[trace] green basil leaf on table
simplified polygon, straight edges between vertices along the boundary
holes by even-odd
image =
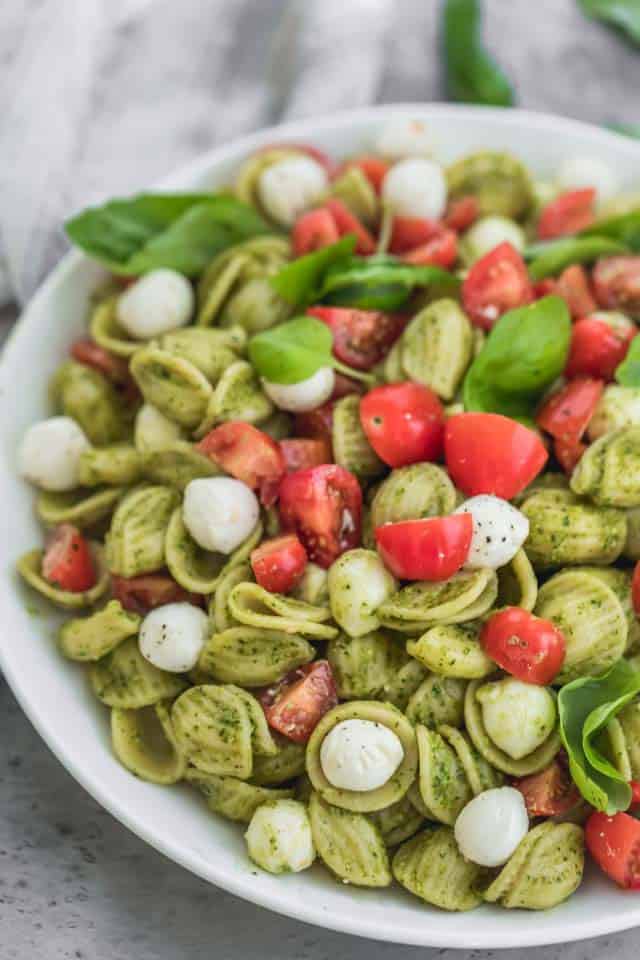
[[[480,5],[478,0],[446,0],[443,15],[443,39],[447,88],[450,96],[458,101],[498,106],[511,106],[514,101],[513,91],[505,74],[483,48],[480,35]]]
[[[255,336],[249,341],[248,350],[250,361],[258,374],[270,382],[281,384],[294,384],[310,377],[322,367],[331,366],[333,362],[332,351],[333,338],[329,327],[317,318],[310,316],[299,316]]]
[[[579,0],[579,4],[585,15],[593,19],[601,20],[622,31],[636,44],[640,44],[640,5],[637,0]]]
[[[617,382],[623,386],[630,387],[640,387],[640,337],[636,336],[631,342],[625,358],[616,369],[614,375]]]
[[[602,256],[607,256],[625,252],[629,249],[624,243],[608,236],[578,234],[574,236],[530,245],[525,251],[525,259],[530,260],[529,273],[532,279],[536,281],[560,273],[565,267],[577,263],[590,263]]]
[[[163,267],[177,270],[189,276],[194,276],[201,272],[215,255],[230,246],[272,229],[255,210],[231,196],[220,194],[195,194],[140,194],[130,198],[112,200],[102,206],[89,208],[66,222],[65,228],[70,240],[87,254],[102,263],[115,273],[126,275],[137,275],[151,269]]]
[[[416,288],[435,286],[444,295],[458,292],[460,281],[455,275],[435,266],[411,266],[390,255],[379,254],[364,258],[355,256],[335,264],[326,273],[317,298],[326,304],[383,311],[394,310],[402,306]]]
[[[571,775],[582,795],[592,806],[610,815],[628,808],[631,798],[631,789],[623,777],[599,748],[599,737],[606,725],[640,690],[640,672],[635,671],[627,661],[620,659],[602,676],[579,678],[562,687],[557,696],[561,738],[569,759]]]
[[[531,425],[537,403],[548,386],[560,375],[566,364],[571,334],[571,320],[565,301],[558,296],[547,296],[529,305],[508,311],[497,322],[489,334],[483,347],[466,375],[463,387],[463,399],[466,410],[499,413]]]
[[[307,306],[316,301],[323,276],[332,264],[350,257],[354,250],[357,242],[355,236],[349,234],[337,242],[319,250],[296,259],[284,267],[270,279],[271,285],[284,300],[294,307]]]

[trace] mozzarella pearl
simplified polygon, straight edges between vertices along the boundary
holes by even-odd
[[[523,251],[526,244],[524,231],[516,222],[506,217],[496,215],[481,218],[464,234],[464,248],[470,260],[475,261],[488,253],[501,243],[508,242],[519,251]]]
[[[184,524],[195,541],[206,550],[228,554],[234,550],[247,538],[254,528],[259,518],[259,506],[258,501],[252,490],[241,481],[227,477],[193,479],[187,486],[184,493],[183,514]]]
[[[597,192],[597,198],[600,203],[613,198],[619,191],[620,187],[619,181],[612,167],[607,163],[599,158],[582,154],[578,154],[564,159],[560,166],[557,176],[558,185],[563,190],[572,190],[593,187]]]
[[[514,678],[508,678],[484,685],[475,694],[481,705],[483,721],[487,734],[495,744],[512,758],[517,760],[529,755],[548,738],[556,725],[556,704],[553,696],[547,688],[522,682]]]
[[[505,500],[494,495],[482,494],[469,499],[453,512],[457,514],[469,513],[473,522],[473,530],[471,544],[468,556],[464,565],[466,569],[487,568],[496,569],[506,564],[513,558],[525,541],[529,533],[529,521],[525,515]]]
[[[447,193],[446,181],[441,166],[433,161],[422,158],[410,158],[401,161],[392,166],[385,176],[382,185],[382,198],[395,214],[406,217],[436,219],[442,216],[446,207]]]
[[[351,719],[338,723],[323,740],[320,752],[320,763],[325,776],[334,787],[359,792],[368,792],[382,786],[393,776],[404,758],[404,750],[398,736],[386,726],[369,720]]]
[[[279,384],[262,379],[263,390],[276,406],[283,410],[291,412],[303,412],[311,410],[325,403],[330,397],[334,389],[335,377],[333,368],[326,366],[320,368],[310,377],[293,384]]]
[[[147,453],[164,449],[182,438],[183,433],[179,425],[167,417],[153,405],[146,403],[141,406],[136,416],[134,427],[134,440],[136,448],[140,453]]]
[[[117,320],[121,327],[135,339],[148,340],[161,334],[186,325],[190,320],[194,310],[195,301],[193,289],[189,281],[181,274],[176,271],[164,268],[151,271],[143,276],[131,286],[118,298],[116,310]]]
[[[478,795],[463,808],[456,821],[454,831],[456,841],[460,850],[464,857],[481,866],[490,867],[500,866],[507,862],[528,832],[529,824],[524,798],[520,791],[512,787],[502,787],[484,791]]]
[[[291,226],[303,212],[318,203],[329,186],[327,173],[320,163],[309,157],[300,155],[285,158],[269,166],[261,173],[258,184],[258,193],[261,205],[270,217],[283,226]]]
[[[157,607],[146,616],[141,625],[139,635],[139,646],[143,657],[159,669],[170,672],[181,673],[192,669],[196,664],[209,631],[209,620],[203,610],[189,603],[178,602]]]
[[[266,803],[257,808],[252,817],[245,835],[249,857],[261,868],[271,873],[298,872],[311,866],[316,856],[309,819],[305,806],[301,802],[289,799],[283,799]]]
[[[640,425],[640,388],[617,385],[609,385],[605,389],[596,407],[587,429],[589,439],[593,441],[611,431],[627,427]]]
[[[27,431],[21,443],[18,456],[20,473],[32,483],[45,490],[54,491],[70,491],[79,485],[78,474],[81,453],[90,449],[90,444],[84,432],[74,419],[64,416],[57,416],[32,425]]]
[[[389,158],[400,158],[412,156],[425,156],[432,153],[432,143],[428,133],[428,128],[424,121],[404,115],[394,115],[387,120],[378,135],[376,139],[374,148],[375,152]]]

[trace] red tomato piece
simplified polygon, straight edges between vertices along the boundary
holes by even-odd
[[[310,157],[320,164],[326,171],[329,176],[332,176],[336,168],[336,164],[325,152],[310,144],[302,143],[285,143],[274,143],[266,145],[260,148],[260,153],[273,150],[289,150],[303,153]]]
[[[538,222],[537,232],[539,240],[548,240],[567,235],[573,234],[591,225],[594,220],[594,204],[596,193],[594,187],[565,192],[546,205],[541,212]]]
[[[334,372],[334,388],[331,395],[330,400],[333,401],[340,399],[345,396],[355,394],[363,394],[366,390],[365,384],[360,381],[357,381],[338,372]]]
[[[328,210],[321,208],[306,212],[299,217],[292,230],[292,244],[295,257],[299,257],[339,241],[340,236],[334,218]]]
[[[631,802],[631,806],[635,806],[640,804],[640,781],[632,780],[629,783],[632,794]]]
[[[445,214],[444,221],[448,227],[459,232],[465,231],[478,219],[480,212],[480,208],[478,200],[474,195],[466,195],[452,201],[449,205]]]
[[[283,455],[278,443],[266,434],[249,424],[239,421],[230,421],[215,428],[196,445],[196,449],[223,468],[230,475],[242,481],[258,492],[263,505],[270,506],[276,501],[280,482],[285,473],[285,464]]]
[[[297,436],[306,437],[325,437],[331,442],[332,434],[333,412],[334,402],[330,401],[310,411],[295,414],[294,425],[294,431]]]
[[[578,439],[569,440],[563,439],[554,439],[554,454],[560,465],[565,473],[570,476],[586,450],[587,446]]]
[[[360,420],[364,431],[374,450],[385,463],[394,468],[422,461],[435,461],[441,457],[443,449],[444,427],[444,411],[436,394],[428,388],[417,383],[405,382],[377,387],[365,395],[360,404]]]
[[[551,278],[544,278],[544,279],[534,282],[532,286],[533,288],[533,295],[536,300],[552,294],[555,294],[557,290],[557,285],[555,280]]]
[[[369,370],[384,358],[390,348],[400,335],[406,324],[406,318],[400,315],[352,308],[315,306],[308,309],[307,314],[315,317],[323,322],[331,329],[333,336],[333,352],[338,360],[358,370]]]
[[[204,606],[204,597],[199,594],[190,593],[180,586],[170,575],[163,573],[151,573],[130,578],[123,577],[112,574],[111,579],[112,592],[115,599],[119,600],[123,608],[141,615],[146,615],[151,609],[171,603],[186,602],[199,606]]]
[[[580,793],[571,778],[565,766],[555,759],[550,765],[538,773],[512,781],[511,785],[523,794],[528,814],[531,818],[559,816],[569,812],[580,800]]]
[[[259,697],[269,725],[289,739],[299,743],[306,743],[317,725],[324,715],[338,704],[336,686],[331,666],[327,660],[318,660],[291,672],[278,683],[262,692]]]
[[[455,485],[470,497],[484,492],[510,500],[528,486],[543,468],[548,458],[548,453],[537,434],[516,421],[498,414],[473,412],[453,415],[445,423],[445,457],[448,470]]]
[[[432,265],[447,269],[453,266],[458,256],[457,234],[452,230],[447,229],[428,242],[411,250],[402,257],[404,262],[414,265]]]
[[[323,464],[331,463],[333,459],[332,455],[331,444],[325,436],[315,438],[290,438],[280,441],[280,447],[285,461],[286,469],[289,473]]]
[[[389,245],[390,251],[395,254],[402,254],[427,243],[442,234],[446,228],[439,221],[420,218],[393,216],[392,229]]]
[[[78,593],[88,590],[96,584],[96,576],[94,566],[88,543],[78,528],[66,523],[56,527],[47,538],[42,563],[42,576],[50,583],[65,591]]]
[[[534,296],[524,260],[512,244],[503,242],[473,264],[462,285],[462,297],[464,308],[473,324],[489,331],[501,315],[509,310],[532,302]]]
[[[339,198],[331,198],[326,201],[325,207],[332,215],[340,235],[353,234],[357,237],[356,253],[366,255],[374,253],[376,248],[375,240],[369,231]]]
[[[557,279],[555,286],[555,293],[564,299],[574,320],[592,313],[598,308],[592,293],[589,278],[585,269],[580,264],[575,264],[566,268]]]
[[[638,561],[634,569],[631,588],[632,592],[632,600],[634,611],[639,618],[640,616],[640,561]]]
[[[72,344],[70,352],[73,359],[100,372],[115,385],[124,386],[131,380],[127,361],[123,358],[109,352],[90,339],[78,339]]]
[[[304,572],[307,562],[306,551],[295,534],[288,534],[264,542],[250,554],[250,563],[258,584],[270,592],[286,594],[298,583]]]
[[[565,656],[566,644],[563,634],[552,622],[536,616],[518,607],[506,607],[492,615],[485,623],[480,634],[480,642],[486,654],[504,670],[524,682],[540,685],[549,685],[561,669]]]
[[[604,388],[604,381],[588,378],[576,378],[548,398],[536,416],[538,426],[554,437],[567,443],[575,442],[581,438],[593,414]]]
[[[400,579],[435,581],[447,580],[461,569],[468,556],[473,530],[473,523],[470,513],[403,521],[384,524],[376,528],[375,535],[378,551],[384,563],[393,574]]]
[[[280,517],[284,530],[297,532],[311,560],[326,569],[343,553],[360,545],[361,536],[362,492],[356,477],[339,465],[331,464],[314,467],[286,475],[281,484],[279,505]]]
[[[609,381],[613,379],[616,368],[624,360],[631,341],[639,331],[631,322],[614,324],[605,319],[599,319],[596,315],[577,320],[572,329],[571,344],[564,375],[569,379],[580,376],[593,377]]]
[[[358,167],[365,175],[375,190],[377,194],[380,194],[383,180],[389,168],[389,164],[376,155],[362,155],[353,158],[345,162],[337,171],[336,177],[353,167]]]
[[[585,842],[590,854],[603,871],[621,887],[629,889],[640,889],[640,821],[626,813],[620,812],[611,817],[601,812],[594,812],[590,816],[585,825]]]
[[[595,295],[599,305],[606,309],[616,309],[629,312],[634,315],[640,313],[640,255],[618,255],[599,260],[596,264],[592,276]]]

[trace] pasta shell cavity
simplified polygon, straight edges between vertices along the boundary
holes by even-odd
[[[119,761],[135,775],[146,781],[166,785],[175,783],[184,778],[186,767],[186,761],[177,748],[168,709],[166,703],[159,703],[151,706],[133,710],[113,708],[111,712],[111,732],[113,749]]]
[[[570,482],[572,490],[577,494],[590,496],[596,504],[605,507],[631,508],[640,506],[640,426],[625,428],[608,433],[598,439],[588,447],[573,473]]]
[[[269,592],[257,584],[244,582],[235,586],[229,595],[227,603],[230,614],[239,623],[251,627],[277,631],[290,634],[297,634],[314,639],[333,639],[338,633],[336,628],[326,623],[331,617],[330,608],[316,606],[279,594]]]
[[[534,200],[532,188],[528,173],[522,163],[515,157],[507,153],[488,151],[482,151],[465,156],[453,163],[447,170],[448,193],[451,200],[466,195],[474,195],[478,201],[481,216],[495,214],[515,219],[523,219],[533,206]]]
[[[372,500],[371,515],[373,529],[383,524],[449,514],[456,507],[456,491],[447,473],[439,466],[429,463],[419,463],[394,470],[381,484]]]
[[[205,773],[235,777],[243,781],[250,777],[253,769],[252,716],[244,700],[233,687],[204,684],[191,687],[179,696],[172,706],[171,717],[178,746],[189,762]]]
[[[452,624],[470,621],[481,617],[491,609],[497,597],[498,582],[496,572],[485,568],[457,573],[447,581],[431,582],[416,582],[404,587],[381,605],[377,612],[381,625],[392,629],[411,634],[420,634],[435,624]]]
[[[260,424],[273,414],[273,405],[262,390],[251,365],[245,361],[239,360],[225,370],[210,396],[200,422],[195,431],[197,437],[201,438],[218,424],[229,421],[242,420],[251,424]]]
[[[203,420],[213,393],[210,382],[202,372],[191,362],[166,350],[151,345],[139,349],[132,358],[130,366],[131,372],[146,402],[155,407],[170,419],[187,429],[193,429]]]
[[[17,565],[17,571],[24,581],[35,591],[58,607],[71,610],[92,606],[100,600],[108,591],[110,582],[109,572],[105,563],[103,547],[99,544],[91,542],[90,547],[97,579],[95,585],[83,592],[66,591],[51,583],[41,575],[44,551],[37,549],[28,552],[19,559]]]
[[[111,515],[117,504],[125,491],[125,487],[106,487],[93,490],[84,488],[64,492],[40,491],[36,500],[36,515],[47,526],[52,527],[65,523],[70,523],[82,529],[93,526]]]
[[[112,353],[122,357],[130,357],[140,346],[140,341],[134,340],[119,324],[117,318],[117,308],[118,294],[112,294],[102,300],[93,308],[90,319],[90,331],[92,339],[100,346]]]
[[[537,579],[530,561],[524,549],[520,549],[509,563],[497,571],[498,579],[498,589],[497,606],[517,606],[528,611],[533,611],[537,599],[538,587]]]
[[[610,564],[620,556],[625,544],[627,531],[625,514],[620,510],[593,505],[581,500],[569,491],[557,490],[545,490],[534,493],[526,499],[520,508],[530,522],[530,530],[525,549],[534,567],[542,569],[565,564]]]
[[[434,302],[415,315],[402,335],[400,342],[400,353],[402,369],[407,377],[432,389],[445,401],[452,401],[472,358],[472,328],[469,320],[458,304],[450,299],[442,299]]]
[[[216,383],[226,368],[241,356],[246,346],[247,336],[243,328],[235,326],[227,330],[211,329],[200,327],[186,327],[169,332],[158,338],[157,345],[161,349],[181,358],[197,367],[211,383]]]
[[[55,405],[66,415],[77,421],[92,444],[99,446],[115,443],[125,439],[130,431],[130,427],[128,415],[116,390],[102,374],[84,364],[68,361],[59,368],[52,381],[51,392]]]
[[[416,640],[407,642],[407,652],[418,660],[431,671],[442,676],[470,680],[487,676],[495,671],[495,664],[484,652],[479,641],[479,627],[466,623],[465,625],[437,625],[433,627]]]
[[[123,609],[118,600],[110,600],[104,608],[87,617],[68,620],[61,626],[59,634],[59,646],[63,654],[70,659],[82,662],[99,660],[128,638],[137,635],[142,618],[137,614]]]
[[[392,863],[393,874],[398,883],[411,893],[428,903],[449,911],[468,911],[480,905],[483,900],[479,891],[487,875],[485,869],[465,859],[458,849],[452,829],[448,825],[424,830],[402,845],[396,853]]]
[[[155,705],[161,701],[173,698],[186,687],[186,682],[180,676],[162,671],[145,659],[140,652],[136,639],[131,637],[120,644],[108,654],[89,667],[89,677],[91,686],[96,696],[107,706],[133,710]]]
[[[213,634],[207,641],[201,653],[198,665],[203,672],[222,682],[234,683],[249,687],[258,687],[274,683],[291,670],[313,660],[315,656],[315,649],[301,636],[289,633],[246,626],[238,626]]]
[[[256,809],[264,803],[275,800],[294,798],[294,789],[270,789],[253,785],[237,778],[204,773],[195,767],[189,767],[186,772],[186,779],[202,793],[206,800],[208,807],[215,813],[235,822],[249,823]]]
[[[181,507],[177,507],[172,513],[167,527],[165,541],[165,558],[167,566],[175,580],[186,589],[193,592],[205,594],[211,593],[216,589],[221,578],[238,565],[245,564],[253,550],[261,540],[263,535],[263,524],[259,521],[249,537],[229,555],[208,551],[198,545],[188,532],[183,520]]]
[[[319,856],[328,868],[341,880],[358,886],[371,887],[387,887],[392,879],[386,846],[379,830],[371,820],[361,813],[339,808],[328,803],[314,791],[309,802],[309,814],[314,844]]]
[[[110,571],[124,577],[133,577],[143,573],[156,571],[165,565],[165,536],[171,515],[179,498],[178,493],[169,487],[157,485],[144,485],[134,489],[123,498],[116,509],[106,541],[107,562]]]
[[[99,448],[93,448],[82,452],[79,459],[78,478],[81,485],[85,487],[95,487],[103,485],[118,486],[126,486],[136,483],[142,476],[142,458],[134,446],[122,443]]]
[[[391,682],[396,674],[398,662],[397,651],[401,648],[398,641],[383,631],[377,631],[355,638],[349,637],[343,634],[329,642],[327,653],[327,657],[331,665],[337,688],[339,698],[343,700],[376,699],[382,694],[386,683]]]
[[[379,476],[386,468],[371,446],[361,425],[360,416],[360,395],[350,394],[336,402],[333,408],[332,431],[332,444],[335,462],[360,478],[370,478]]]

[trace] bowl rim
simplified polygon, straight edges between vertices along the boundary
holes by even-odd
[[[47,726],[37,699],[30,697],[18,670],[14,670],[0,643],[0,667],[23,712],[54,755],[79,784],[104,808],[126,827],[156,850],[204,880],[245,900],[282,915],[326,929],[387,942],[419,946],[484,949],[531,947],[576,941],[629,929],[640,924],[640,897],[637,907],[622,917],[593,915],[556,925],[552,931],[539,921],[546,913],[538,914],[538,923],[529,923],[526,912],[518,929],[481,933],[470,938],[468,932],[458,932],[452,914],[451,930],[446,933],[431,931],[426,919],[423,936],[416,936],[408,931],[401,934],[381,921],[374,930],[369,920],[361,921],[357,911],[342,913],[296,895],[294,888],[284,884],[282,893],[248,888],[242,879],[228,875],[214,863],[206,862],[193,851],[182,848],[178,839],[169,835],[161,836],[140,817],[130,813],[122,797],[110,790],[109,784],[88,772],[64,740]],[[324,129],[335,131],[350,124],[377,120],[391,114],[438,116],[452,115],[458,123],[466,116],[483,115],[507,129],[515,122],[525,122],[532,128],[552,135],[554,130],[588,136],[602,147],[610,145],[640,160],[640,144],[622,134],[581,121],[545,112],[428,102],[397,102],[341,111],[267,127],[212,148],[145,189],[152,190],[189,189],[184,185],[234,157],[249,152],[275,139],[297,141],[316,135]],[[29,326],[29,317],[79,265],[92,262],[82,253],[71,249],[54,267],[21,311],[6,340],[0,356],[0,377],[11,366],[14,349]],[[8,591],[0,591],[0,622],[9,622]]]

